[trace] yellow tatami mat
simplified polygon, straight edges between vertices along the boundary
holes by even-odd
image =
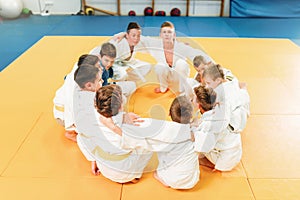
[[[195,45],[199,45],[218,63],[231,70],[238,79],[248,83],[248,89],[251,99],[251,114],[246,127],[242,134],[243,146],[243,154],[242,161],[233,171],[225,173],[213,172],[205,167],[201,167],[200,181],[193,189],[185,191],[169,189],[164,187],[152,177],[152,172],[146,173],[137,184],[117,184],[105,178],[101,175],[96,177],[90,173],[90,164],[79,151],[77,144],[66,139],[63,128],[59,126],[53,118],[52,111],[52,100],[57,89],[62,85],[64,76],[70,71],[80,55],[87,53],[96,46],[108,40],[108,37],[48,36],[43,38],[0,73],[1,102],[0,107],[1,126],[0,141],[0,200],[27,199],[60,200],[87,199],[131,200],[144,199],[187,199],[192,200],[231,199],[299,199],[300,175],[299,167],[300,163],[300,123],[300,92],[299,69],[300,48],[290,41],[285,39],[188,38]],[[153,93],[154,88],[158,86],[153,70],[147,77],[147,82],[138,84],[139,88],[128,101],[126,109],[135,112],[143,117],[151,117],[169,120],[169,107],[175,95],[170,91],[164,94],[157,94]],[[139,58],[149,62],[153,61],[152,57],[141,54]],[[151,169],[156,164],[150,163],[147,169]]]

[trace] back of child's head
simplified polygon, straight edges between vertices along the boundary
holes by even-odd
[[[198,102],[200,104],[204,111],[208,111],[212,109],[215,106],[216,102],[217,95],[215,91],[211,88],[207,88],[204,86],[200,85],[200,86],[194,88],[194,91],[196,95],[197,100],[197,104]]]
[[[140,25],[136,22],[130,22],[127,27],[127,33],[129,33],[131,29],[136,29],[141,30],[141,29]]]
[[[210,64],[212,65],[208,65],[208,67],[204,69],[203,75],[204,79],[207,75],[208,76],[213,80],[216,80],[218,78],[224,79],[225,78],[223,70],[221,66],[222,65],[216,64]]]
[[[93,65],[87,64],[83,64],[79,66],[74,73],[74,78],[75,82],[79,85],[79,87],[83,89],[85,88],[85,84],[89,82],[95,82],[95,81],[100,70],[96,67]]]
[[[87,64],[94,65],[98,62],[99,62],[99,57],[95,55],[87,54],[83,54],[83,55],[79,57],[77,64],[77,66],[79,66],[83,64]]]
[[[96,107],[98,113],[106,117],[111,117],[116,115],[119,113],[120,109],[122,106],[122,91],[120,86],[113,84],[111,85],[107,85],[100,88],[96,93],[95,103]]]
[[[103,44],[102,44],[100,52],[100,55],[101,57],[106,56],[113,58],[116,58],[116,47],[112,44],[108,42],[107,42]]]
[[[190,100],[185,96],[177,96],[173,101],[170,107],[170,109],[169,111],[172,121],[183,124],[187,124],[191,121],[193,113],[193,107]]]
[[[196,56],[195,56],[193,60],[193,65],[196,67],[198,67],[202,64],[206,64],[206,61],[204,57],[200,55]]]

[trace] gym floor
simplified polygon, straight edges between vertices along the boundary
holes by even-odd
[[[299,169],[300,159],[300,123],[300,83],[299,79],[300,37],[300,19],[250,18],[158,17],[122,17],[100,16],[31,16],[12,20],[0,20],[0,66],[1,70],[0,77],[1,99],[0,110],[1,127],[0,140],[0,198],[5,200],[24,199],[82,199],[86,198],[105,199],[199,199],[300,199],[300,173]],[[52,115],[52,100],[57,89],[62,85],[64,76],[69,72],[80,55],[88,52],[94,47],[109,39],[111,35],[124,30],[130,21],[137,21],[143,28],[143,35],[157,36],[160,23],[167,20],[172,21],[177,29],[179,38],[204,49],[215,61],[232,70],[239,80],[247,82],[251,101],[251,115],[245,129],[242,133],[243,147],[243,155],[241,163],[232,171],[227,173],[213,172],[205,167],[201,167],[200,181],[193,189],[185,191],[175,190],[164,187],[152,177],[152,172],[147,172],[137,184],[116,184],[100,176],[96,177],[91,174],[89,162],[83,157],[76,144],[64,138],[64,129],[57,124]],[[156,95],[152,93],[152,84],[140,85],[139,91],[132,96],[128,108],[144,116],[152,116],[151,111],[154,105],[160,105],[163,116],[166,112],[173,94]],[[138,55],[141,60],[152,61],[150,57]],[[147,80],[154,81],[150,74]]]

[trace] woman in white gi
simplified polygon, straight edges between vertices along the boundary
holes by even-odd
[[[74,65],[74,66],[70,73],[66,76],[63,84],[56,92],[55,96],[53,100],[54,106],[53,108],[54,118],[57,119],[58,123],[64,126],[65,130],[66,130],[65,134],[66,138],[76,142],[76,135],[77,135],[74,124],[73,107],[73,94],[74,88],[76,84],[74,80],[74,73],[75,71],[78,67],[79,66],[83,64],[90,64],[100,68],[99,60],[98,56],[85,54],[79,57],[78,62]]]
[[[137,149],[135,148],[145,149],[150,151],[157,152],[158,160],[159,164],[153,176],[165,186],[177,189],[189,189],[194,187],[199,180],[200,172],[199,170],[198,155],[194,150],[193,142],[191,140],[191,136],[190,121],[192,117],[192,112],[193,110],[191,102],[184,96],[178,96],[172,103],[170,110],[170,115],[173,121],[172,122],[147,118],[143,118],[144,122],[140,123],[140,126],[123,125],[122,129],[123,131],[123,147],[129,149]]]

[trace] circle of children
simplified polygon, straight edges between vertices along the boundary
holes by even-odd
[[[122,32],[113,36],[110,41],[94,48],[90,53],[81,56],[71,72],[66,76],[63,86],[57,90],[54,100],[54,118],[66,129],[65,136],[76,142],[86,159],[91,162],[91,170],[94,175],[101,175],[117,183],[138,182],[155,151],[159,163],[152,176],[165,186],[177,189],[189,189],[195,186],[199,180],[200,176],[199,164],[207,167],[211,167],[213,171],[230,171],[240,162],[242,154],[241,133],[245,126],[249,113],[250,100],[245,83],[240,83],[232,73],[215,62],[201,50],[179,41],[176,38],[174,25],[167,21],[161,25],[159,37],[142,36],[140,26],[135,22],[129,22],[126,32]],[[136,91],[136,81],[145,81],[145,76],[150,72],[152,64],[135,59],[135,53],[145,49],[158,62],[153,68],[160,86],[154,89],[153,93],[164,93],[171,89],[176,95],[169,109],[172,121],[147,118],[141,118],[136,114],[124,111],[123,106],[129,96]],[[189,78],[190,69],[187,60],[193,60],[193,65],[197,72],[195,78]],[[195,110],[202,115],[195,117]]]

